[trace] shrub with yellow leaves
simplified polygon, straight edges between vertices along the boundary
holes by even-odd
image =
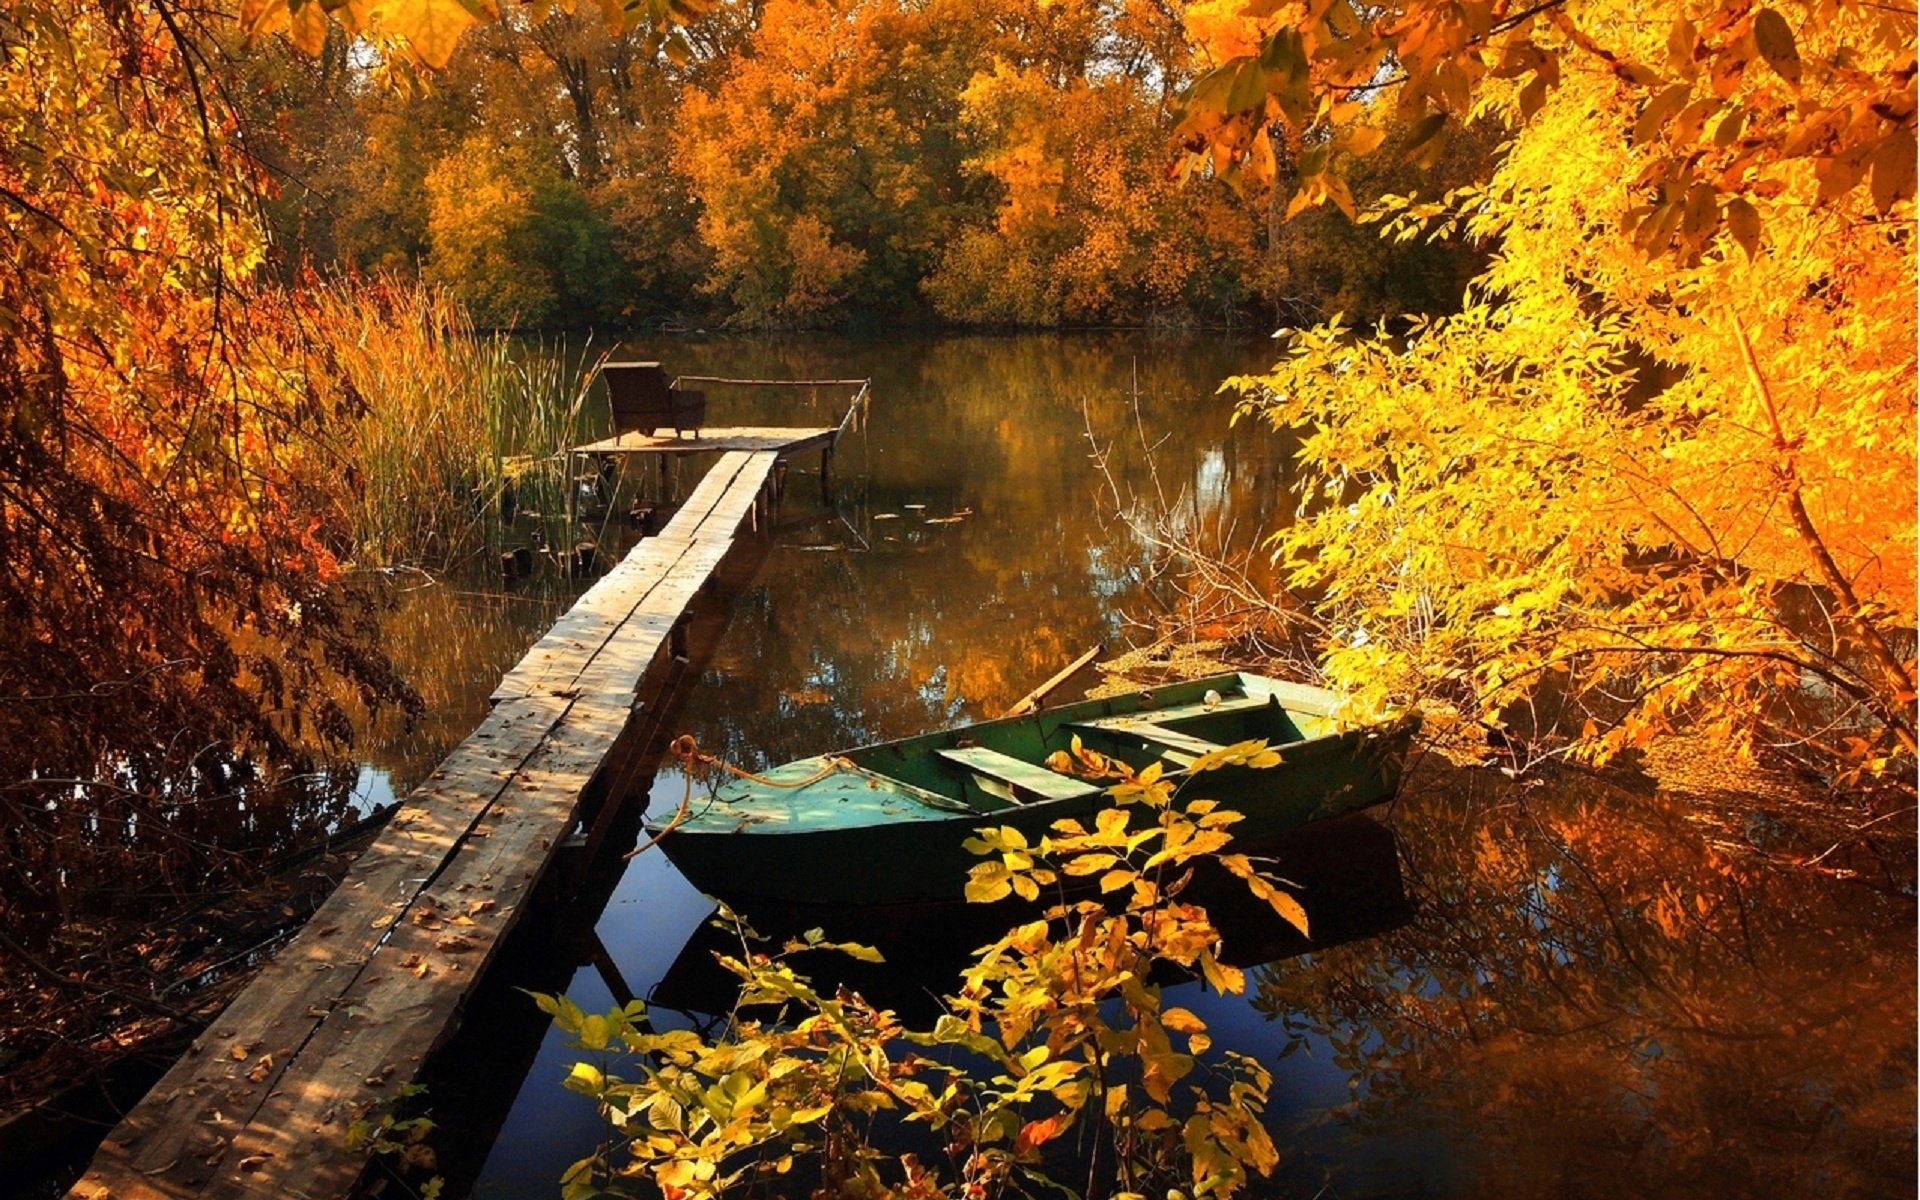
[[[1124,1197],[1181,1188],[1194,1196],[1232,1195],[1278,1164],[1278,1152],[1261,1122],[1272,1078],[1256,1060],[1231,1052],[1208,1057],[1212,1038],[1196,1013],[1165,1003],[1157,978],[1198,976],[1223,994],[1243,991],[1244,973],[1220,960],[1221,936],[1203,909],[1182,897],[1203,860],[1224,866],[1303,932],[1306,914],[1244,855],[1226,853],[1237,816],[1208,801],[1175,799],[1188,773],[1164,774],[1157,763],[1139,771],[1076,746],[1073,766],[1085,776],[1112,779],[1112,806],[1097,813],[1092,827],[1064,819],[1036,843],[1013,827],[983,828],[967,845],[983,856],[965,891],[974,904],[1020,897],[1042,909],[978,952],[931,1029],[917,1030],[844,987],[830,994],[794,970],[794,955],[829,948],[875,962],[877,951],[810,932],[766,953],[745,935],[741,954],[720,960],[741,982],[738,1004],[719,1036],[652,1029],[644,1002],[589,1015],[563,997],[537,1001],[593,1060],[576,1063],[565,1085],[599,1103],[615,1144],[569,1169],[563,1191],[572,1200],[645,1178],[671,1197],[714,1197],[745,1190],[808,1159],[830,1194],[881,1197],[979,1197],[1013,1193],[1073,1169]],[[945,1165],[877,1148],[883,1119],[931,1132],[945,1147]],[[1271,766],[1279,757],[1259,741],[1223,748],[1194,765],[1193,774],[1228,765]],[[644,1067],[637,1080],[610,1073],[622,1057]],[[745,1010],[778,1005],[783,1020],[754,1020]],[[1077,1130],[1077,1153],[1046,1149]]]

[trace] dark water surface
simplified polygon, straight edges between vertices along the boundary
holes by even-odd
[[[1456,770],[1429,758],[1393,805],[1281,848],[1283,869],[1306,887],[1320,940],[1310,947],[1250,924],[1235,952],[1251,969],[1247,996],[1223,998],[1186,983],[1168,997],[1212,1025],[1216,1047],[1255,1054],[1276,1076],[1269,1120],[1284,1160],[1261,1194],[1302,1197],[1913,1196],[1915,1181],[1915,912],[1911,865],[1849,846],[1814,870],[1778,866],[1765,852],[1793,838],[1800,815],[1781,799],[1726,791],[1682,799],[1643,783],[1568,778],[1519,788],[1495,772]],[[662,359],[673,374],[874,378],[870,424],[838,452],[833,502],[822,503],[811,458],[797,462],[774,540],[687,687],[672,730],[747,768],[993,715],[1095,643],[1122,648],[1137,619],[1175,601],[1154,546],[1116,513],[1147,496],[1195,535],[1247,545],[1291,510],[1282,439],[1257,428],[1230,429],[1218,382],[1270,360],[1271,343],[1105,335],[770,342],[715,338],[628,345],[619,357]],[[500,1127],[490,1152],[449,1175],[488,1199],[557,1195],[559,1175],[605,1133],[589,1103],[559,1087],[574,1056],[513,986],[565,991],[588,1010],[613,1003],[618,986],[656,999],[658,1024],[694,1023],[723,1003],[702,971],[711,905],[651,851],[612,878],[583,916],[556,918],[490,980],[459,1050],[463,1067],[430,1100],[456,1131],[465,1091],[491,1098],[476,1138]],[[421,585],[387,624],[392,648],[431,703],[427,724],[376,729],[359,780],[362,805],[411,788],[479,721],[497,678],[565,607],[578,583]],[[945,919],[910,916],[886,934],[916,951],[886,973],[908,1002],[979,935]],[[833,424],[846,392],[779,398],[713,389],[712,423]],[[671,811],[687,783],[667,769],[652,784],[652,808]],[[878,941],[883,930],[847,927],[834,935]],[[706,464],[683,464],[683,493]]]
[[[1383,865],[1378,840],[1298,847],[1292,869],[1317,891],[1323,941],[1356,939],[1254,969],[1246,997],[1218,997],[1186,984],[1173,997],[1212,1024],[1217,1046],[1253,1053],[1276,1072],[1270,1121],[1285,1161],[1263,1192],[1292,1196],[1912,1196],[1915,1164],[1914,903],[1910,866],[1854,855],[1835,873],[1774,866],[1762,852],[1793,820],[1765,798],[1726,793],[1682,800],[1649,787],[1571,779],[1518,789],[1494,772],[1460,772],[1429,760],[1394,805],[1371,814],[1394,831]],[[821,518],[780,535],[684,705],[677,727],[738,764],[757,766],[993,714],[1088,646],[1123,638],[1121,613],[1151,610],[1154,551],[1115,517],[1115,492],[1180,497],[1194,527],[1235,526],[1241,541],[1286,519],[1284,448],[1273,434],[1229,427],[1217,381],[1263,364],[1268,344],[1022,336],[871,344],[710,342],[634,348],[681,374],[874,377],[871,426],[839,454],[839,498],[828,511],[796,479],[785,515]],[[639,995],[710,1012],[698,986],[710,906],[655,852],[625,870],[595,928],[621,981]],[[542,1042],[473,1190],[483,1197],[539,1196],[604,1133],[587,1102],[558,1088],[573,1054],[551,1034]],[[910,917],[901,944],[962,949],[980,939]],[[588,1009],[614,1002],[604,971],[580,966],[566,990]],[[656,812],[679,802],[685,781],[664,770],[652,789]],[[1089,458],[1088,428],[1112,449],[1110,482]],[[733,408],[712,419],[793,419],[771,409]],[[1412,914],[1371,902],[1404,883]],[[1243,959],[1300,950],[1247,939]]]

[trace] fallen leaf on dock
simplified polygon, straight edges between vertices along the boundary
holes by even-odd
[[[249,1080],[255,1083],[260,1083],[265,1081],[273,1069],[274,1061],[273,1055],[269,1054],[264,1056],[248,1074]]]
[[[445,953],[462,953],[470,951],[474,948],[473,943],[467,938],[457,935],[450,935],[439,939],[436,943],[436,948]]]

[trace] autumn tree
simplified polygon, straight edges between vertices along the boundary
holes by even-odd
[[[771,0],[760,12],[749,39],[707,86],[688,92],[675,137],[675,165],[701,204],[700,236],[713,255],[705,290],[728,299],[745,325],[806,325],[834,318],[855,307],[892,308],[913,304],[918,282],[955,220],[974,202],[957,173],[959,153],[952,127],[957,98],[979,46],[979,30],[958,19],[956,6],[945,2],[910,8],[881,0]]]
[[[1684,4],[1652,12],[1631,0],[1535,6],[1402,4],[1361,15],[1341,1],[1271,9],[1259,48],[1196,84],[1184,128],[1209,169],[1271,170],[1270,129],[1300,151],[1298,206],[1350,203],[1341,164],[1375,148],[1382,109],[1414,115],[1430,143],[1472,112],[1502,121],[1509,133],[1497,171],[1437,203],[1384,202],[1365,216],[1399,239],[1463,230],[1497,249],[1459,315],[1421,323],[1403,340],[1332,324],[1297,333],[1271,375],[1242,381],[1242,412],[1305,431],[1300,518],[1276,536],[1278,552],[1322,621],[1327,673],[1364,696],[1443,697],[1489,723],[1525,715],[1553,752],[1602,760],[1688,722],[1737,752],[1778,752],[1845,783],[1910,772],[1914,745],[1914,34],[1910,16],[1869,5]]]
[[[360,398],[342,387],[264,272],[267,248],[254,200],[267,184],[241,144],[222,83],[207,76],[210,51],[232,27],[162,5],[100,6],[80,0],[35,0],[0,13],[0,334],[0,639],[0,720],[4,721],[0,914],[15,935],[36,941],[75,916],[87,887],[138,855],[155,882],[201,847],[198,834],[223,806],[197,807],[195,796],[235,794],[263,761],[296,759],[311,742],[344,739],[348,717],[321,682],[346,678],[368,702],[405,695],[359,627],[364,617],[337,588],[340,547],[327,524],[329,485],[348,471],[323,430],[358,413]]]
[[[992,181],[1000,198],[992,221],[971,224],[945,252],[926,286],[941,314],[956,320],[1044,325],[1132,318],[1159,310],[1229,317],[1248,300],[1259,263],[1256,209],[1221,184],[1184,187],[1165,172],[1166,112],[1141,77],[1101,72],[1094,61],[1017,66],[1003,58],[971,80],[962,95],[964,122],[978,150],[968,168]]]

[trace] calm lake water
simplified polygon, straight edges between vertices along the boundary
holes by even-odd
[[[1845,846],[1813,871],[1779,866],[1769,854],[1818,836],[1788,799],[1722,791],[1684,802],[1640,781],[1555,780],[1519,788],[1492,771],[1456,771],[1429,759],[1391,807],[1282,852],[1284,869],[1314,888],[1319,946],[1251,970],[1248,995],[1224,998],[1184,984],[1168,997],[1209,1021],[1217,1046],[1257,1055],[1276,1075],[1269,1118],[1284,1164],[1262,1194],[1307,1197],[1712,1195],[1912,1196],[1915,1184],[1915,905],[1911,859]],[[870,424],[839,450],[831,505],[798,461],[772,545],[686,695],[673,729],[747,768],[992,715],[1094,644],[1123,648],[1135,620],[1175,601],[1156,549],[1117,514],[1147,496],[1197,536],[1247,546],[1291,509],[1282,438],[1255,428],[1230,429],[1219,380],[1266,364],[1271,342],[1104,336],[770,341],[695,339],[628,344],[619,357],[658,358],[680,375],[874,378]],[[513,987],[564,990],[590,1011],[624,989],[660,1000],[660,1025],[700,1022],[697,968],[710,905],[652,851],[635,859],[584,910],[561,914],[482,991],[454,1075],[434,1083],[434,1113],[491,1150],[450,1172],[457,1187],[486,1198],[545,1196],[604,1133],[589,1103],[559,1087],[574,1056]],[[479,720],[496,679],[564,608],[577,583],[420,585],[389,623],[391,644],[433,706],[430,720],[408,732],[383,725],[369,744],[359,787],[365,804],[411,788]],[[834,423],[845,392],[782,401],[714,390],[712,423]],[[1250,965],[1299,948],[1252,931],[1240,947]],[[686,782],[668,769],[652,784],[653,809],[671,811]],[[938,961],[944,927],[904,930]],[[704,465],[687,462],[683,490]]]
[[[1284,1156],[1275,1196],[1913,1195],[1915,1162],[1914,905],[1910,863],[1848,857],[1846,874],[1774,867],[1762,853],[1794,837],[1794,815],[1765,798],[1719,793],[1705,810],[1647,787],[1568,780],[1519,790],[1494,773],[1447,771],[1429,761],[1396,804],[1371,814],[1392,830],[1399,861],[1380,864],[1377,842],[1341,852],[1325,888],[1359,913],[1369,887],[1403,883],[1412,913],[1361,912],[1345,933],[1398,926],[1253,970],[1248,996],[1219,997],[1187,984],[1176,995],[1214,1027],[1217,1045],[1256,1054],[1276,1072],[1270,1122]],[[1170,594],[1150,584],[1158,556],[1115,515],[1135,495],[1165,498],[1193,527],[1243,543],[1287,519],[1285,448],[1273,433],[1230,428],[1218,381],[1265,364],[1271,344],[1102,336],[781,343],[702,341],[626,347],[688,375],[874,378],[871,424],[837,456],[838,496],[829,510],[801,477],[788,487],[787,521],[682,709],[677,727],[738,764],[754,766],[992,715],[1086,648],[1125,641],[1127,615],[1146,616]],[[662,983],[701,963],[709,905],[656,851],[633,860],[593,925],[619,980],[639,996],[688,1003]],[[588,1103],[558,1088],[574,1055],[551,1034],[539,1046],[472,1191],[487,1198],[542,1195],[603,1133]],[[605,971],[582,964],[564,988],[588,1009],[615,1001]],[[712,420],[799,420],[769,406],[718,408]],[[679,803],[685,781],[664,770],[652,789],[656,812]],[[1088,433],[1111,453],[1103,475]],[[661,1025],[700,1019],[658,1010]],[[937,943],[940,929],[905,931]]]

